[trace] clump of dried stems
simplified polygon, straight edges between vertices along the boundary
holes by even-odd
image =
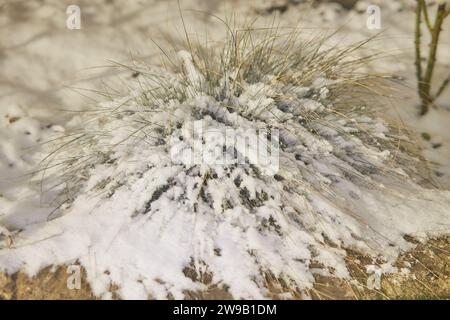
[[[321,112],[309,112],[300,110],[299,124],[313,135],[321,136],[316,130],[317,125],[328,126],[342,133],[343,139],[351,139],[355,135],[368,146],[382,150],[391,149],[396,162],[402,159],[397,134],[392,135],[392,139],[379,139],[364,128],[367,116],[372,117],[384,107],[378,100],[387,87],[383,83],[384,75],[360,73],[360,68],[379,54],[361,57],[358,53],[371,39],[365,40],[343,48],[327,45],[328,37],[315,37],[310,40],[302,39],[298,30],[289,30],[285,32],[278,27],[258,28],[249,27],[243,28],[230,27],[231,23],[225,22],[228,30],[225,42],[209,46],[194,42],[186,33],[186,43],[179,46],[172,42],[173,49],[160,49],[165,59],[164,68],[158,70],[137,62],[132,65],[119,65],[140,76],[136,78],[142,94],[130,98],[118,106],[107,108],[99,107],[86,113],[87,118],[93,120],[102,116],[106,121],[116,119],[119,115],[126,126],[136,122],[136,117],[146,123],[129,134],[120,144],[141,143],[151,145],[155,142],[147,140],[157,128],[153,123],[151,117],[155,112],[166,112],[168,103],[184,104],[194,96],[206,95],[212,97],[225,108],[237,108],[233,104],[233,100],[239,97],[244,87],[252,83],[264,83],[270,87],[272,80],[282,83],[286,86],[311,87],[316,79],[321,78],[333,81],[326,87],[330,90],[329,99],[330,107]],[[42,180],[44,181],[49,169],[57,172],[56,186],[65,185],[65,203],[72,201],[89,175],[89,169],[110,159],[118,145],[99,145],[99,140],[106,141],[105,137],[113,136],[115,132],[93,130],[78,128],[66,133],[62,138],[56,140],[56,146],[43,161]],[[175,53],[184,47],[189,51],[196,69],[201,75],[201,82],[191,83],[190,77]],[[286,102],[285,93],[280,92],[273,108],[278,108]],[[356,128],[354,133],[348,133],[340,129],[341,122]],[[258,114],[248,114],[240,110],[234,110],[250,120],[258,120]],[[132,101],[141,108],[132,112],[127,111],[127,101]],[[360,176],[367,169],[361,168],[361,172],[352,169],[349,174]],[[159,141],[169,137],[171,128],[165,125],[165,135]],[[280,120],[279,126],[283,127],[284,123]],[[319,92],[311,92],[312,97]],[[372,166],[368,161],[367,166]],[[406,156],[403,160],[408,161]]]

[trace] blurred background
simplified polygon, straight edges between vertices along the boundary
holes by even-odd
[[[102,99],[94,92],[108,88],[126,91],[126,81],[133,76],[132,71],[111,67],[112,62],[129,63],[133,58],[156,64],[160,63],[162,54],[155,42],[162,45],[169,39],[175,43],[185,37],[182,17],[189,36],[211,44],[224,38],[227,29],[221,19],[234,19],[237,25],[254,22],[254,26],[299,27],[308,37],[323,36],[338,31],[328,45],[350,43],[380,34],[370,45],[369,53],[381,53],[380,58],[367,65],[367,69],[391,74],[405,81],[405,85],[395,93],[396,99],[392,111],[393,115],[400,117],[400,122],[412,128],[419,137],[418,143],[422,145],[435,177],[446,188],[450,188],[450,137],[449,120],[450,100],[448,90],[436,103],[437,107],[424,117],[416,116],[419,100],[417,96],[414,61],[414,13],[416,1],[412,0],[182,0],[77,0],[0,0],[0,114],[12,106],[20,107],[29,116],[50,123],[63,125],[73,114],[66,110],[81,110]],[[450,29],[448,20],[444,26],[434,78],[440,83],[450,72]],[[72,11],[67,9],[71,4],[79,7],[79,28],[70,29]],[[379,26],[370,27],[371,12],[367,10],[374,5],[378,6],[380,15]],[[432,13],[436,7],[438,1],[428,1]]]

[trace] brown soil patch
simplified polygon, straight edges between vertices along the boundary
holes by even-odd
[[[352,281],[327,277],[317,276],[314,288],[310,293],[313,298],[318,299],[450,299],[450,236],[430,241],[423,244],[418,243],[415,249],[401,255],[395,265],[398,269],[409,267],[410,272],[406,274],[396,273],[381,276],[380,288],[369,289],[367,285],[370,274],[366,270],[365,265],[372,264],[379,266],[380,262],[352,251],[348,250],[347,265],[352,277]]]
[[[81,289],[68,289],[67,283],[69,275],[65,266],[60,266],[54,270],[50,267],[44,268],[35,276],[31,278],[21,271],[9,276],[0,272],[0,299],[35,300],[69,300],[94,299],[95,297],[92,293],[89,285],[85,277],[85,271],[81,268]]]

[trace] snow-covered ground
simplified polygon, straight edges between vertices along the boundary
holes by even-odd
[[[225,18],[235,12],[239,23],[258,16],[257,25],[266,26],[275,21],[281,28],[300,27],[309,38],[340,30],[326,45],[350,43],[373,36],[380,31],[367,28],[367,6],[374,4],[380,5],[382,33],[365,49],[365,53],[380,53],[380,57],[365,65],[366,70],[389,73],[405,79],[405,86],[395,87],[388,102],[388,117],[401,127],[407,126],[416,137],[413,143],[423,148],[431,170],[431,179],[443,190],[428,190],[413,184],[398,186],[389,193],[343,180],[331,190],[337,198],[350,196],[344,207],[357,213],[355,218],[319,199],[324,195],[283,199],[282,194],[287,182],[271,181],[269,187],[258,179],[247,178],[242,181],[249,199],[257,199],[259,193],[275,195],[250,218],[247,207],[231,210],[229,218],[221,219],[216,203],[233,200],[234,176],[228,181],[225,173],[214,167],[219,183],[204,184],[213,198],[211,208],[201,209],[211,214],[193,218],[190,203],[176,206],[173,200],[185,192],[195,192],[194,184],[203,184],[208,172],[180,172],[181,155],[178,164],[171,166],[166,162],[167,153],[152,149],[115,150],[116,155],[128,159],[123,163],[98,165],[88,178],[84,191],[70,206],[53,199],[59,188],[43,193],[40,178],[53,170],[39,171],[32,180],[30,174],[42,168],[38,165],[48,151],[49,142],[76,125],[86,123],[87,130],[104,130],[103,123],[78,112],[97,108],[96,103],[107,99],[95,91],[109,92],[125,97],[113,103],[100,105],[107,113],[129,102],[128,89],[134,71],[109,66],[112,61],[127,63],[137,60],[158,65],[161,61],[161,51],[151,42],[165,43],[165,37],[185,38],[177,1],[80,1],[82,24],[81,30],[67,30],[65,10],[70,1],[6,1],[0,8],[1,70],[0,93],[0,233],[5,234],[0,252],[0,268],[12,272],[23,266],[31,275],[47,265],[79,262],[85,267],[94,292],[107,298],[110,281],[122,286],[120,294],[127,298],[182,296],[183,289],[200,290],[205,288],[183,276],[183,269],[195,258],[194,267],[203,272],[213,272],[215,281],[227,284],[234,297],[262,297],[259,268],[284,275],[302,288],[310,288],[313,278],[309,266],[311,259],[333,269],[335,276],[348,276],[343,260],[343,250],[322,244],[329,240],[376,255],[382,251],[388,261],[411,246],[401,238],[405,233],[420,237],[448,234],[450,204],[448,190],[450,186],[450,94],[448,90],[426,116],[418,117],[413,58],[414,2],[409,0],[385,1],[358,1],[354,9],[349,11],[335,2],[285,1],[181,1],[184,21],[190,36],[212,41],[224,39],[226,32],[224,25],[209,12]],[[447,21],[438,55],[437,80],[445,78],[450,71],[449,26]],[[169,180],[173,198],[158,199],[148,210],[152,223],[145,215],[131,218],[149,200],[144,196],[154,194]],[[315,163],[320,185],[327,184],[337,164],[326,160]],[[292,211],[323,213],[318,230],[311,229],[317,220],[303,216],[300,225]],[[262,89],[249,86],[241,95],[239,104],[251,104],[251,98]],[[263,219],[273,223],[265,237],[256,228]],[[94,193],[99,183],[117,190],[108,195]],[[200,99],[196,104],[205,112],[214,114],[218,111]],[[77,156],[101,149],[101,140],[95,149],[69,151]],[[184,114],[175,104],[169,112],[181,113],[188,127],[190,114]],[[153,119],[167,124],[171,118],[166,114],[160,114]],[[385,154],[373,153],[373,161],[384,161]],[[121,124],[114,122],[107,128],[117,130]],[[305,169],[293,168],[305,179]],[[310,148],[319,148],[314,141],[308,140]],[[264,89],[266,101],[273,97]],[[61,208],[64,216],[55,220]],[[180,132],[173,132],[173,137],[183,136]],[[312,189],[303,185],[305,194]],[[118,142],[124,134],[117,132]],[[291,155],[284,153],[286,163]],[[165,225],[169,232],[160,229]]]

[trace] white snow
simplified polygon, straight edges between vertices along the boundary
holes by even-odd
[[[314,127],[320,136],[313,134],[293,120],[279,127],[285,146],[280,152],[280,181],[271,176],[258,176],[263,169],[251,160],[257,149],[250,149],[250,163],[224,164],[215,158],[195,163],[177,152],[170,151],[166,141],[181,141],[175,144],[176,150],[189,150],[195,154],[200,152],[188,128],[193,128],[198,114],[211,114],[202,118],[210,133],[239,124],[239,129],[253,128],[271,116],[265,111],[271,103],[251,104],[254,100],[269,101],[264,90],[255,91],[255,85],[248,85],[237,104],[244,107],[241,114],[232,113],[221,108],[213,98],[194,94],[186,102],[165,104],[161,99],[150,114],[141,114],[145,107],[137,104],[129,97],[119,99],[109,104],[103,103],[104,113],[94,118],[84,114],[71,122],[84,124],[82,132],[74,131],[80,143],[65,144],[74,139],[72,135],[55,144],[60,149],[49,165],[73,158],[69,165],[47,169],[51,184],[70,177],[68,190],[65,184],[56,187],[69,202],[59,218],[30,224],[25,220],[13,222],[7,218],[16,215],[9,213],[3,221],[10,229],[23,229],[13,248],[0,252],[0,264],[8,273],[23,267],[32,275],[45,266],[78,262],[85,267],[95,294],[108,298],[110,283],[120,284],[119,294],[126,299],[173,296],[182,299],[184,290],[202,290],[204,286],[186,277],[182,272],[192,261],[199,272],[205,266],[213,275],[214,283],[227,285],[234,298],[261,298],[265,297],[264,272],[270,272],[294,287],[303,289],[313,286],[313,276],[308,267],[313,260],[322,263],[325,271],[339,277],[349,277],[344,261],[344,247],[354,247],[392,262],[399,253],[411,247],[403,238],[404,233],[422,237],[447,233],[449,224],[450,193],[423,189],[408,179],[400,189],[391,183],[400,177],[382,175],[374,173],[359,178],[351,167],[354,155],[361,154],[362,166],[391,171],[385,164],[389,159],[389,150],[376,150],[355,137],[345,141],[332,129],[318,124]],[[214,135],[206,134],[200,144],[205,150],[222,150],[226,145]],[[319,101],[314,101],[314,109],[306,108],[304,112],[325,110]],[[169,126],[162,129],[158,123],[167,123],[169,119],[173,123],[181,123],[181,128]],[[252,105],[254,118],[246,119],[248,103]],[[312,162],[307,165],[294,157],[298,153]],[[339,248],[331,248],[325,243],[325,238],[337,244]],[[374,131],[380,132],[379,121],[372,121]],[[272,82],[272,91],[277,91],[278,84]],[[196,74],[197,70],[189,69],[188,75]],[[297,133],[287,140],[288,132]],[[366,120],[367,130],[373,129]],[[352,126],[352,122],[340,125]],[[237,145],[238,154],[243,152]]]
[[[67,122],[51,110],[57,108],[80,109],[81,99],[51,88],[59,80],[75,79],[71,71],[104,63],[101,59],[89,60],[90,56],[124,59],[125,53],[111,45],[115,29],[105,29],[92,41],[80,34],[61,35],[31,44],[24,54],[6,58],[15,63],[6,64],[7,81],[21,79],[32,89],[22,88],[26,94],[13,94],[0,102],[0,269],[12,273],[22,268],[32,276],[45,266],[78,263],[85,267],[94,293],[106,299],[111,298],[110,283],[118,284],[120,296],[127,299],[167,298],[169,294],[182,299],[184,290],[204,290],[205,285],[187,278],[182,270],[193,263],[196,270],[212,272],[214,283],[227,286],[234,298],[265,298],[267,293],[263,272],[270,272],[295,288],[304,289],[313,286],[312,261],[323,264],[322,274],[349,277],[344,261],[346,247],[355,248],[385,261],[381,272],[408,272],[393,269],[392,264],[400,253],[413,247],[403,237],[406,233],[424,241],[430,237],[450,234],[450,191],[422,188],[409,175],[418,159],[407,159],[409,168],[392,166],[393,152],[382,148],[390,133],[386,123],[381,119],[360,115],[344,120],[327,112],[333,79],[319,77],[308,87],[282,86],[268,75],[266,81],[246,84],[234,106],[239,108],[239,115],[223,108],[214,98],[201,92],[204,79],[195,67],[188,51],[178,52],[189,83],[186,101],[156,101],[155,109],[150,112],[135,97],[141,97],[141,89],[97,106],[102,112],[76,114]],[[393,104],[405,123],[417,134],[430,133],[432,142],[424,142],[425,154],[444,190],[450,186],[450,154],[448,94],[443,96],[441,106],[421,119],[415,115],[414,106],[418,101],[412,90]],[[279,138],[286,145],[280,151],[278,180],[256,161],[255,149],[250,149],[250,164],[234,165],[217,163],[217,153],[225,145],[217,133],[236,128],[227,137],[235,138],[246,129],[284,122]],[[411,8],[407,1],[371,1],[381,6],[388,33],[377,42],[388,53],[411,47]],[[373,35],[375,31],[365,29],[365,13],[344,10],[336,4],[321,4],[308,9],[303,26],[320,16],[334,31],[337,23],[349,22],[343,29],[355,39]],[[405,76],[412,87],[414,74],[411,57],[406,54],[401,58],[392,55],[382,63],[375,61],[366,68],[380,68]],[[58,151],[49,164],[72,160],[72,165],[49,168],[31,177],[27,174],[40,168],[39,161],[63,142],[80,141]],[[327,121],[336,124],[333,128],[316,123],[313,133],[295,121],[305,112],[324,113]],[[136,31],[144,19],[136,19],[136,25],[119,27],[121,43],[142,43],[143,35]],[[179,75],[156,68],[149,71],[159,73],[174,90],[183,86]],[[199,114],[203,114],[205,145],[200,146],[193,132]],[[297,23],[299,8],[291,5],[283,15],[284,24]],[[32,54],[45,57],[59,69],[29,64]],[[284,110],[277,109],[275,101],[280,93],[296,102]],[[357,133],[370,132],[380,143],[368,145]],[[199,154],[199,148],[210,150],[208,161],[192,162]],[[441,61],[448,61],[448,45],[444,42],[439,53]],[[38,15],[51,16],[54,9],[42,6]],[[369,2],[359,0],[357,9],[364,12]],[[74,50],[61,50],[61,43],[72,43]],[[27,25],[21,27],[20,38],[26,38]],[[354,133],[345,139],[338,132]],[[99,40],[98,48],[85,49]],[[317,91],[315,98],[307,95],[312,89]],[[33,98],[38,92],[47,99]],[[66,52],[70,52],[71,63],[67,63]],[[84,44],[83,51],[76,47],[76,43]],[[378,266],[367,267],[377,273]],[[232,158],[234,153],[227,149],[227,155]],[[163,4],[153,9],[157,14]],[[236,151],[244,155],[243,146]],[[328,246],[330,240],[337,248]]]

